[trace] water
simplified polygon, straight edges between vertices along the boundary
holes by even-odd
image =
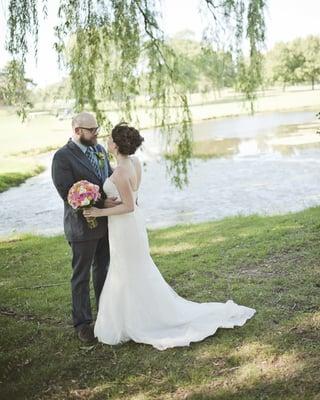
[[[262,214],[274,214],[301,210],[307,207],[320,204],[320,182],[319,178],[320,156],[320,138],[309,124],[314,122],[314,112],[289,113],[273,113],[254,116],[244,116],[214,121],[206,121],[196,125],[194,131],[200,148],[204,148],[212,157],[205,160],[199,159],[193,160],[190,172],[190,185],[181,191],[171,185],[166,176],[165,165],[158,153],[158,140],[154,140],[155,135],[146,135],[145,151],[139,156],[147,161],[139,196],[139,202],[144,211],[149,229],[173,225],[180,223],[192,223],[224,218],[232,215],[257,213]],[[49,167],[45,172],[29,180],[19,187],[10,189],[0,195],[0,218],[2,222],[0,229],[1,235],[19,232],[30,232],[48,235],[63,233],[63,204],[52,185]],[[50,167],[52,154],[46,156],[46,164]]]

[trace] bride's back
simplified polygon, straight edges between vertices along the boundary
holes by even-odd
[[[128,156],[128,163],[116,167],[112,175],[106,181],[104,185],[104,190],[107,196],[113,196],[118,195],[116,196],[120,198],[119,192],[117,187],[119,183],[119,179],[122,179],[124,174],[129,181],[131,189],[135,194],[135,199],[141,183],[142,171],[141,164],[139,160],[136,156]],[[111,181],[112,186],[110,187],[107,183]],[[119,176],[121,171],[121,178]]]
[[[129,178],[132,190],[137,192],[140,186],[142,173],[141,164],[137,156],[131,156],[129,158],[131,162],[131,166],[128,166],[129,170]]]

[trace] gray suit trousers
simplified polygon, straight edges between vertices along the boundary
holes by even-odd
[[[84,241],[68,242],[72,250],[72,275],[71,279],[72,301],[72,315],[74,328],[77,330],[84,324],[90,324],[92,321],[92,317],[90,297],[90,272],[92,266],[92,280],[94,289],[97,311],[98,309],[100,296],[106,277],[109,265],[110,258],[108,237],[107,235],[99,239]]]

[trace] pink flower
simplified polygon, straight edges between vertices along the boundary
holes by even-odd
[[[75,183],[70,189],[68,195],[68,202],[71,207],[76,210],[89,207],[95,204],[97,200],[99,200],[101,196],[99,186],[89,182],[87,180],[83,180]]]

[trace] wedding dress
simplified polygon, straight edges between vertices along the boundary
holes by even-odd
[[[180,346],[189,346],[191,342],[200,341],[216,332],[217,328],[232,328],[236,326],[241,326],[256,313],[254,309],[239,305],[230,300],[225,303],[212,302],[200,303],[189,301],[178,295],[168,284],[164,279],[150,256],[148,239],[144,217],[140,208],[136,204],[134,211],[126,214],[112,216],[108,217],[110,251],[110,264],[108,272],[100,298],[98,312],[94,332],[99,341],[110,345],[114,345],[132,340],[139,343],[149,344],[159,350]],[[102,188],[109,197],[120,197],[117,188],[111,179],[107,178]],[[137,191],[133,194],[137,199]]]

